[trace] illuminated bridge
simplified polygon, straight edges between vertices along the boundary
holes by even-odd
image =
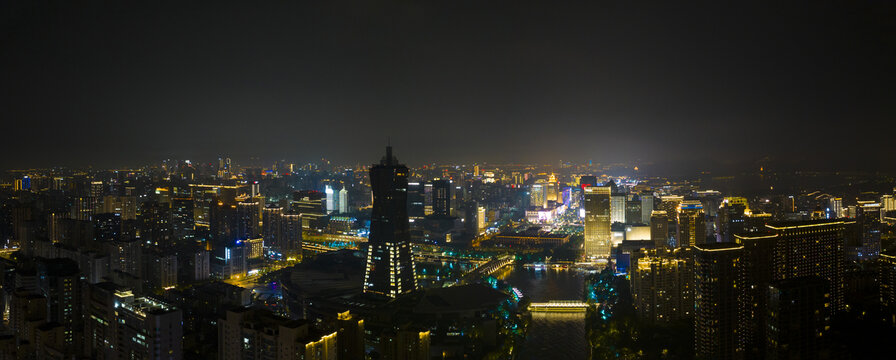
[[[477,267],[465,275],[463,280],[466,282],[471,281],[475,281],[484,276],[487,276],[492,274],[508,265],[512,265],[515,261],[515,257],[512,255],[502,255],[483,264]]]
[[[303,250],[311,251],[313,252],[320,253],[334,251],[339,250],[339,248],[331,247],[319,244],[311,243],[303,243],[302,246]]]
[[[536,312],[585,312],[589,306],[585,302],[572,300],[553,300],[545,303],[531,303],[528,308],[529,311]]]

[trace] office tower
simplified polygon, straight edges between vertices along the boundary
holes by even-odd
[[[120,215],[113,213],[98,213],[93,217],[95,241],[105,242],[117,240],[120,238],[122,226]]]
[[[768,300],[766,359],[818,359],[824,349],[825,341],[828,336],[830,320],[829,305],[830,295],[827,291],[829,287],[827,281],[817,277],[803,277],[777,281],[768,286]]]
[[[157,201],[148,201],[141,204],[138,219],[140,226],[140,239],[146,244],[157,247],[166,248],[173,245],[170,240],[171,230],[169,225],[170,217],[170,206],[166,203],[161,203]]]
[[[414,219],[416,220],[421,219],[426,215],[425,208],[425,197],[423,184],[416,182],[408,182],[408,214],[410,219]]]
[[[746,208],[744,204],[727,202],[723,202],[719,210],[717,219],[718,225],[719,237],[722,242],[733,242],[735,235],[744,234],[746,231]]]
[[[424,213],[427,217],[433,213],[433,184],[430,182],[428,182],[423,185],[424,201]]]
[[[545,184],[543,183],[536,183],[531,186],[529,196],[530,194],[530,207],[544,207],[546,204]]]
[[[487,222],[486,209],[483,207],[477,207],[476,212],[477,210],[477,218],[476,216],[477,224],[477,228],[479,233],[483,232],[486,228],[487,226]]]
[[[743,349],[741,343],[743,312],[742,300],[741,259],[743,252],[743,246],[729,243],[711,243],[695,245],[695,262],[694,266],[695,276],[695,354],[698,359],[736,359],[743,358]]]
[[[181,310],[154,298],[148,297],[142,297],[136,298],[131,291],[120,289],[115,292],[114,305],[117,316],[112,319],[102,319],[115,324],[115,346],[116,358],[135,359],[166,359],[173,360],[182,359],[183,355],[182,341],[183,337],[183,318]]]
[[[308,320],[292,320],[280,317],[264,309],[237,308],[227,311],[224,319],[218,320],[218,360],[280,359],[299,359],[338,360],[338,332],[328,333],[321,333],[312,328]]]
[[[879,291],[880,301],[883,312],[884,319],[892,325],[896,325],[896,256],[884,254],[881,254],[879,258]]]
[[[259,221],[259,203],[254,201],[241,201],[237,203],[237,239],[242,240],[257,238],[262,235],[262,230]]]
[[[585,238],[584,242],[585,248],[585,256],[588,258],[605,258],[609,257],[611,246],[610,217],[611,200],[611,189],[608,187],[587,187],[584,189],[585,205]]]
[[[545,185],[545,202],[559,202],[559,185],[554,174],[550,174],[548,181]]]
[[[63,326],[63,337],[64,351],[71,352],[77,350],[81,344],[75,340],[80,341],[82,301],[81,294],[81,286],[79,282],[80,274],[78,266],[74,260],[60,258],[58,259],[43,259],[38,264],[38,273],[39,293],[47,299],[48,321],[58,323]]]
[[[658,250],[670,247],[669,240],[669,218],[667,212],[662,210],[654,210],[651,215],[650,222],[650,232],[651,240],[654,244],[654,248]]]
[[[338,212],[343,214],[349,212],[349,205],[348,190],[344,186],[338,193]]]
[[[221,157],[219,160],[217,176],[220,178],[230,178],[232,173],[231,168],[232,163],[230,158]]]
[[[881,222],[881,205],[878,203],[860,203],[856,209],[856,225],[859,232],[858,237],[858,243],[847,245],[847,260],[862,261],[876,259],[880,253],[881,247],[881,236],[880,232]]]
[[[135,196],[120,196],[108,195],[104,197],[102,213],[112,213],[119,214],[122,220],[136,220],[137,200]]]
[[[234,245],[224,247],[215,255],[219,256],[224,255],[219,259],[223,260],[223,266],[220,270],[220,277],[227,279],[238,279],[243,277],[248,273],[249,247],[241,241],[237,241]]]
[[[845,215],[843,207],[842,198],[837,197],[833,197],[829,199],[829,208],[833,218],[838,218],[845,217]]]
[[[480,175],[480,169],[479,165],[474,165],[474,169],[473,174],[474,177],[479,177]]]
[[[830,283],[831,307],[835,313],[845,309],[844,296],[844,246],[848,226],[854,226],[855,221],[835,220],[817,220],[813,221],[790,222],[766,225],[777,237],[774,254],[775,280],[785,280],[798,277],[819,276]]]
[[[464,214],[464,224],[465,230],[467,234],[474,237],[478,235],[481,229],[479,226],[478,213],[478,204],[474,201],[467,202],[463,212]]]
[[[679,204],[678,212],[677,234],[676,238],[678,242],[678,247],[690,246],[707,243],[705,219],[703,209],[703,205],[698,201],[684,201]]]
[[[284,255],[285,259],[291,261],[302,261],[302,237],[303,233],[302,216],[297,214],[288,213],[281,216],[279,238],[276,247],[272,246],[275,250]]]
[[[626,202],[626,207],[625,209],[626,213],[625,217],[626,221],[626,224],[637,224],[641,222],[642,216],[642,211],[640,198],[635,197],[635,198]]]
[[[335,194],[333,189],[330,185],[326,185],[324,193],[325,193],[326,210],[327,214],[334,213],[337,209],[337,201],[336,197],[339,196]]]
[[[231,205],[222,201],[218,201],[211,204],[209,215],[209,231],[211,238],[212,248],[217,250],[228,246],[232,246],[239,237],[239,216],[236,204]]]
[[[269,205],[263,209],[262,216],[262,236],[265,243],[275,249],[281,247],[281,231],[282,227],[281,223],[282,219],[283,209],[284,208],[272,205]]]
[[[686,249],[676,249],[675,253],[663,251],[657,251],[654,255],[639,258],[630,271],[631,277],[631,289],[635,310],[640,318],[652,323],[664,323],[686,318],[692,316],[694,307],[693,287],[694,280],[693,261],[687,256],[678,256],[678,253],[690,255],[690,251]]]
[[[171,215],[170,224],[171,232],[175,243],[189,243],[195,239],[194,203],[192,198],[174,198],[171,202],[170,217]]]
[[[326,227],[327,211],[325,194],[321,192],[305,190],[306,191],[298,191],[294,192],[291,207],[292,212],[302,215],[303,227],[305,230],[318,229],[323,229]]]
[[[92,213],[97,213],[102,212],[104,191],[104,183],[101,181],[92,181],[90,185],[88,197],[90,206]]]
[[[626,194],[617,194],[613,193],[611,197],[611,223],[625,223],[626,219]]]
[[[654,198],[653,194],[646,193],[640,195],[641,207],[641,223],[646,224],[651,224],[651,217],[654,210]]]
[[[450,180],[444,179],[446,180],[434,180],[432,183],[432,197],[433,215],[439,217],[448,217],[452,216],[451,210],[452,190],[452,184]]]
[[[407,215],[407,181],[408,169],[393,157],[390,145],[385,156],[380,163],[371,167],[369,171],[373,202],[368,246],[367,263],[363,287],[365,293],[378,294],[394,298],[401,294],[415,290],[417,286],[415,275],[415,267],[411,251],[408,216]]]
[[[337,343],[338,349],[337,360],[345,360],[362,359],[365,357],[364,324],[364,320],[359,318],[348,311],[337,314]]]

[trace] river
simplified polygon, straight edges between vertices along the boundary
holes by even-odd
[[[589,350],[585,332],[584,313],[533,313],[531,322],[526,339],[521,348],[517,350],[517,359],[524,360],[564,359],[575,360],[584,360],[588,358]],[[529,297],[535,302],[546,302],[550,300],[582,300],[584,288],[584,274],[575,270],[555,270],[551,269],[539,270],[528,268],[517,267],[508,274],[503,279]]]

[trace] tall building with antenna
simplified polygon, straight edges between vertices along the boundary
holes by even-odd
[[[408,168],[397,160],[392,154],[392,147],[388,146],[385,156],[380,163],[372,166],[369,172],[373,199],[373,205],[368,246],[367,262],[363,288],[365,293],[379,294],[393,298],[416,289],[415,267],[411,250],[407,205]]]

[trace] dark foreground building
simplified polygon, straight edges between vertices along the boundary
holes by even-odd
[[[367,264],[364,282],[364,292],[392,297],[415,290],[417,287],[413,260],[411,251],[409,225],[407,209],[408,168],[393,157],[391,145],[379,165],[372,166],[370,170],[371,189],[373,196],[373,205],[368,246]]]

